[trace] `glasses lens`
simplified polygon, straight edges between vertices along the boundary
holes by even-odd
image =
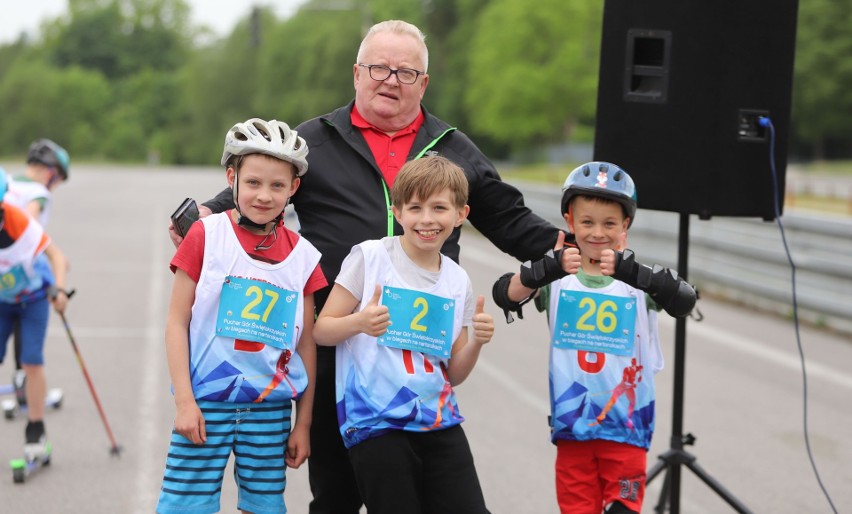
[[[371,78],[378,81],[384,81],[390,76],[391,72],[390,68],[384,66],[378,65],[374,65],[369,67],[370,75]]]
[[[397,70],[397,76],[400,82],[407,84],[411,84],[415,82],[418,75],[416,71],[411,69],[405,68]]]

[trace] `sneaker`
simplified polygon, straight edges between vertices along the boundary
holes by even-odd
[[[50,455],[51,447],[50,443],[47,441],[45,429],[43,420],[37,421],[29,421],[25,430],[25,446],[24,451],[25,455],[28,460],[33,460],[37,458],[42,459]]]
[[[25,458],[30,461],[37,460],[43,460],[51,455],[52,449],[51,443],[47,440],[46,435],[42,435],[37,442],[34,442],[25,444],[24,450]]]

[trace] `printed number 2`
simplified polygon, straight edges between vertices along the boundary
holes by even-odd
[[[271,290],[261,290],[261,288],[257,286],[251,286],[246,291],[246,296],[254,296],[254,298],[246,305],[241,314],[244,319],[259,320],[259,319],[266,323],[270,314],[280,295],[276,292]],[[251,311],[262,302],[264,295],[269,296],[271,299],[262,316]]]
[[[413,330],[427,332],[427,327],[418,323],[424,318],[428,312],[428,303],[423,297],[418,297],[414,302],[413,308],[422,307],[421,311],[413,317],[410,327]]]
[[[420,312],[416,314],[409,325],[412,330],[424,332],[427,331],[427,326],[418,323],[428,314],[428,303],[423,297],[418,297],[414,302],[413,308],[421,307]],[[403,357],[403,361],[407,374],[415,374],[412,351],[410,350],[403,350],[402,353]],[[434,367],[428,359],[424,358],[424,371],[427,373],[431,373],[434,371]]]

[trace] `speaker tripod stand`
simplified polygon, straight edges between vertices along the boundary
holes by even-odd
[[[695,437],[691,434],[683,434],[683,416],[685,360],[686,318],[678,318],[676,322],[673,406],[671,448],[659,456],[659,461],[648,471],[646,483],[649,483],[662,472],[666,472],[659,500],[655,508],[656,514],[664,514],[667,503],[671,514],[680,514],[681,466],[685,466],[715,492],[736,511],[742,514],[751,514],[751,511],[699,465],[695,456],[684,450],[684,446],[694,444]],[[688,267],[689,213],[680,213],[680,220],[678,250],[678,274],[685,279]]]

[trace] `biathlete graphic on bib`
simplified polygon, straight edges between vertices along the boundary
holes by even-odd
[[[274,264],[254,260],[242,248],[226,212],[202,218],[205,242],[202,268],[196,290],[190,325],[190,368],[193,391],[197,400],[224,402],[278,402],[298,399],[307,386],[307,373],[298,351],[304,316],[304,286],[319,262],[320,254],[306,239],[300,238],[284,261]]]
[[[345,275],[355,269],[363,278],[362,284],[382,284],[381,304],[387,306],[392,324],[383,336],[375,337],[362,333],[356,334],[336,347],[336,391],[338,420],[345,447],[350,448],[366,440],[394,430],[421,432],[446,429],[462,422],[455,393],[447,375],[452,345],[459,336],[465,322],[465,306],[468,295],[469,279],[465,271],[448,258],[442,256],[441,271],[434,284],[417,289],[407,281],[405,272],[413,269],[399,270],[395,267],[385,243],[396,251],[403,251],[397,240],[366,241],[356,246],[342,265],[341,273]],[[351,263],[355,254],[363,254],[363,270]],[[366,296],[361,299],[361,310],[371,299]]]
[[[290,349],[295,323],[298,293],[257,280],[231,276],[227,276],[223,285],[219,306],[216,329],[219,336],[257,342],[280,349]]]
[[[655,424],[655,396],[653,375],[662,368],[662,356],[656,330],[656,312],[648,312],[644,293],[616,280],[603,287],[594,288],[584,285],[574,274],[551,284],[550,310],[551,341],[550,352],[551,438],[582,441],[596,439],[616,441],[644,448],[649,447]]]
[[[388,307],[391,324],[388,328],[386,334],[378,337],[379,344],[399,349],[416,351],[436,356],[442,359],[450,359],[453,341],[453,324],[455,313],[455,300],[414,290],[385,286],[382,295],[382,304]]]

